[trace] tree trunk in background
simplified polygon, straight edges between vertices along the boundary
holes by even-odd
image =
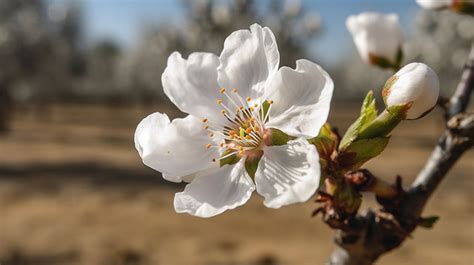
[[[11,96],[8,87],[8,81],[4,79],[5,80],[0,80],[0,135],[5,134],[7,133],[9,129],[10,115],[11,105],[12,107]]]

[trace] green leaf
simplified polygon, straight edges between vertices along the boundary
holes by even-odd
[[[360,117],[349,127],[340,143],[339,149],[342,149],[358,138],[360,131],[369,125],[377,116],[377,111],[372,91],[369,91],[365,98],[361,108]]]
[[[418,225],[425,228],[433,228],[434,224],[438,221],[440,217],[438,216],[431,216],[427,217],[421,217],[418,222]]]
[[[338,161],[341,166],[349,170],[355,170],[361,167],[366,162],[382,153],[382,152],[386,147],[389,141],[390,137],[379,137],[375,138],[369,139],[364,139],[358,140],[352,143],[346,148],[340,151],[340,153],[338,157]]]

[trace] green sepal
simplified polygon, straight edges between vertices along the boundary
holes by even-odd
[[[398,50],[395,63],[392,67],[392,68],[394,71],[398,71],[399,70],[404,56],[403,51],[400,46],[400,48]]]
[[[332,129],[329,123],[325,123],[317,136],[308,140],[309,143],[315,145],[319,155],[319,159],[321,170],[320,185],[324,184],[324,181],[328,175],[329,166],[331,162],[333,154],[336,153],[340,138],[338,134]]]
[[[355,170],[359,169],[362,165],[371,159],[379,155],[385,149],[389,142],[390,137],[376,137],[378,138],[364,139],[358,140],[352,143],[346,148],[340,151],[338,158],[339,165],[344,168],[348,170]]]
[[[429,228],[429,229],[433,228],[435,223],[439,220],[440,217],[438,216],[431,216],[427,217],[420,217],[418,221],[418,225],[425,228]]]
[[[247,157],[246,161],[245,162],[245,168],[250,177],[253,179],[255,178],[255,174],[257,170],[259,162],[263,154],[263,152],[261,149],[257,154],[252,157]]]
[[[377,116],[377,111],[372,91],[369,91],[365,98],[361,108],[360,117],[349,127],[341,141],[340,146],[339,144],[339,149],[343,149],[351,143],[358,138],[360,131],[369,125]]]
[[[224,166],[225,165],[229,165],[236,164],[240,159],[240,157],[236,154],[234,155],[232,155],[223,159],[220,159],[220,167]],[[235,151],[236,150],[228,149],[223,152],[222,157],[223,157]]]
[[[330,159],[330,157],[334,151],[336,151],[337,147],[339,143],[339,136],[334,132],[329,123],[325,123],[317,136],[308,140],[309,143],[315,145],[318,151],[320,158]]]
[[[267,101],[265,101],[262,103],[262,107],[263,113],[262,117],[266,117],[266,115],[269,109],[270,105],[271,104]],[[268,117],[267,119],[263,122],[267,122],[268,121]]]
[[[384,69],[392,69],[395,71],[399,70],[403,57],[403,52],[401,48],[399,48],[394,62],[392,62],[386,58],[381,56],[380,56],[370,53],[368,55],[369,60],[371,64],[376,65],[381,68]]]
[[[290,136],[278,129],[272,128],[266,133],[268,137],[264,139],[265,143],[269,146],[278,146],[287,144],[289,140],[292,140],[296,138],[291,136]]]

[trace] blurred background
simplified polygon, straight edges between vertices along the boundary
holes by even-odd
[[[294,66],[296,59],[307,58],[322,65],[335,81],[335,93],[329,120],[342,131],[355,119],[362,99],[370,88],[379,94],[385,80],[393,73],[365,65],[357,54],[351,38],[345,27],[345,19],[349,15],[365,11],[394,12],[399,14],[405,35],[404,62],[421,61],[431,66],[440,75],[443,96],[449,96],[458,81],[474,35],[474,18],[447,12],[422,11],[413,0],[317,0],[311,1],[247,0],[0,0],[0,265],[35,264],[109,264],[113,265],[174,264],[229,265],[322,264],[333,248],[332,233],[318,218],[309,218],[316,205],[310,202],[277,210],[266,209],[257,194],[244,206],[211,219],[201,219],[175,213],[172,206],[173,194],[185,186],[164,182],[160,175],[142,164],[133,146],[133,133],[140,120],[154,111],[166,112],[171,117],[183,116],[164,95],[161,86],[161,77],[168,55],[177,49],[185,56],[196,50],[220,53],[225,37],[235,30],[245,28],[256,22],[271,28],[275,34],[281,55],[281,65]],[[474,153],[470,151],[458,163],[431,201],[425,214],[440,214],[441,219],[432,231],[418,230],[402,248],[383,258],[378,264],[474,264],[474,224],[473,188]],[[436,110],[422,120],[403,123],[394,133],[390,145],[379,158],[366,165],[376,174],[392,182],[399,173],[407,186],[422,166],[443,129],[442,112]],[[373,198],[367,196],[364,207],[374,205]]]

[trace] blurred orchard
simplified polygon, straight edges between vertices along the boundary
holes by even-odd
[[[275,212],[263,207],[259,198],[252,198],[249,204],[208,221],[174,213],[172,202],[174,192],[183,189],[183,185],[166,183],[157,172],[143,166],[133,146],[133,130],[145,115],[155,111],[165,112],[173,118],[183,116],[163,92],[161,77],[171,53],[178,50],[185,59],[191,52],[202,51],[220,54],[225,38],[235,30],[244,29],[255,23],[272,28],[281,56],[280,65],[294,68],[296,59],[306,58],[321,65],[334,80],[335,86],[329,121],[340,129],[346,129],[359,113],[360,103],[369,90],[373,90],[378,104],[383,105],[380,93],[385,81],[394,73],[364,64],[346,30],[347,50],[327,49],[324,53],[337,53],[332,62],[324,62],[315,45],[329,32],[328,15],[305,7],[305,3],[297,0],[175,0],[182,10],[177,20],[144,21],[133,44],[127,45],[112,38],[86,39],[84,0],[49,1],[43,0],[0,0],[0,265],[49,264],[128,264],[186,264],[227,265],[323,264],[333,249],[330,239],[333,232],[319,220],[309,218],[315,207],[311,202]],[[442,216],[434,231],[416,233],[398,252],[389,255],[379,264],[472,264],[474,242],[472,190],[473,153],[469,152],[456,166],[428,211]],[[433,11],[417,8],[409,21],[402,21],[404,62],[425,62],[439,75],[441,97],[449,97],[458,83],[474,37],[474,17],[447,11]],[[391,145],[378,160],[369,164],[374,172],[393,182],[397,173],[403,175],[408,184],[423,165],[444,128],[439,110],[415,123],[408,122],[395,130]],[[367,205],[375,205],[373,197]],[[163,10],[155,10],[158,17]]]
[[[36,106],[39,110],[49,104],[62,102],[147,104],[169,104],[162,91],[160,77],[170,53],[178,49],[185,56],[192,51],[207,51],[219,54],[224,38],[235,30],[247,27],[254,22],[270,27],[275,34],[281,51],[281,65],[293,66],[296,59],[307,58],[317,62],[311,46],[324,32],[326,27],[324,17],[315,10],[305,11],[299,1],[268,1],[257,5],[257,1],[245,0],[227,1],[179,1],[185,10],[182,23],[176,24],[164,22],[160,24],[144,23],[137,42],[133,47],[125,47],[108,39],[86,45],[84,38],[83,17],[80,1],[49,2],[38,0],[4,0],[0,5],[0,57],[2,64],[0,75],[0,90],[2,103],[0,107],[0,127],[3,132],[8,128],[9,112],[19,105]],[[407,61],[425,61],[440,75],[443,87],[452,88],[467,56],[470,42],[474,37],[473,17],[456,15],[451,12],[436,13],[419,10],[409,32],[404,32],[406,41],[405,54]],[[343,52],[344,58],[325,67],[334,79],[338,88],[335,92],[336,99],[359,98],[369,89],[365,85],[367,81],[376,79],[381,84],[389,75],[375,68],[366,68],[356,53]]]

